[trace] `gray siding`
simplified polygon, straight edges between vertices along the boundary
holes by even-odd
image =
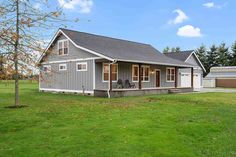
[[[201,66],[197,60],[197,58],[193,55],[191,55],[186,62],[187,63],[194,65],[195,65],[201,68]]]
[[[118,79],[122,79],[122,80],[124,83],[127,78],[131,83],[132,79],[132,65],[134,64],[130,63],[118,62]],[[103,82],[102,79],[102,64],[104,63],[98,62],[100,63],[96,63],[96,89],[108,89],[108,82]],[[156,69],[160,69],[161,71],[161,87],[174,87],[175,82],[166,82],[166,66],[150,65],[150,71],[152,71]],[[150,73],[150,81],[148,82],[142,82],[142,87],[145,88],[152,88],[156,87],[156,83],[155,74]],[[116,82],[113,82],[113,88],[117,87],[116,86]],[[136,88],[138,87],[138,83],[136,82],[135,81]]]
[[[72,59],[81,59],[86,58],[97,57],[97,56],[80,49],[76,47],[69,41],[69,51],[68,55],[58,55],[58,41],[61,40],[66,39],[66,37],[62,35],[60,35],[54,42],[52,45],[53,45],[48,52],[49,52],[48,56],[47,56],[45,61],[47,62],[48,61],[56,61]]]
[[[86,91],[93,91],[93,60],[77,61],[66,62],[60,63],[50,63],[50,64],[47,62],[56,61],[62,61],[72,59],[83,59],[96,57],[98,57],[94,55],[84,51],[76,47],[70,42],[69,41],[69,46],[68,55],[58,55],[58,49],[57,51],[58,44],[58,40],[62,40],[67,38],[61,34],[54,42],[51,47],[49,51],[50,52],[47,56],[45,60],[46,61],[42,63],[41,67],[41,70],[44,65],[51,65],[52,70],[51,73],[47,73],[47,74],[41,71],[40,84],[40,88],[56,89],[65,90],[75,90],[79,91],[83,90],[82,85]],[[76,71],[76,63],[80,63],[78,62],[87,62],[87,71]],[[67,70],[65,71],[59,71],[59,64],[67,64]]]
[[[76,63],[80,63],[78,62],[70,62],[66,63],[67,65],[67,70],[63,71],[59,71],[59,65],[58,63],[54,64],[51,64],[52,71],[49,73],[47,73],[41,72],[40,83],[40,88],[44,88],[66,90],[83,90],[82,86],[84,86],[85,90],[88,91],[92,91],[93,89],[93,60],[87,60],[89,61],[84,61],[82,62],[87,62],[87,71],[77,71],[76,68]]]

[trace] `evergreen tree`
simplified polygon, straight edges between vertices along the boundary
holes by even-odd
[[[215,46],[217,45],[213,45],[209,48],[211,49],[207,52],[207,56],[206,60],[207,58],[206,62],[207,66],[205,67],[207,72],[209,72],[211,67],[216,66],[217,66],[216,60],[217,56],[217,52],[218,48]]]
[[[231,51],[232,49],[232,53],[230,61],[230,65],[232,66],[236,66],[236,40],[232,46]]]
[[[169,53],[170,52],[170,48],[167,46],[168,47],[164,48],[163,53]]]
[[[217,55],[216,62],[216,64],[219,66],[226,66],[230,65],[229,61],[230,57],[229,48],[225,46],[227,45],[224,43],[222,43],[219,47],[217,53],[218,57]]]
[[[171,47],[171,52],[181,52],[181,48],[179,47],[173,47],[172,49]]]
[[[207,66],[208,66],[207,61],[207,51],[205,45],[201,45],[195,52],[201,62],[206,69],[208,69]]]
[[[175,48],[176,52],[180,52],[181,51],[180,47],[177,47]]]

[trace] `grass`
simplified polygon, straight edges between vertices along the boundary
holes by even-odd
[[[111,99],[90,97],[85,96],[44,93],[39,93],[37,84],[24,81],[20,83],[21,92],[21,104],[29,107],[18,109],[9,109],[4,107],[14,104],[13,82],[8,86],[0,82],[0,157],[14,156],[21,157],[48,157],[60,156],[65,157],[75,156],[88,157],[122,157],[126,156],[133,157],[149,157],[153,156],[168,157],[236,157],[236,93],[206,93],[174,95],[157,95],[137,97],[115,98]]]

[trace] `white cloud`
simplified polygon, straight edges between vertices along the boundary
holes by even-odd
[[[184,26],[179,28],[177,34],[178,36],[187,37],[201,37],[202,35],[200,28],[197,28],[196,26],[196,28],[190,25],[186,25]]]
[[[93,5],[93,1],[91,0],[58,0],[59,3],[62,8],[63,6],[63,8],[72,10],[77,9],[77,5],[79,8],[79,12],[82,13],[90,13],[91,11],[91,9]]]
[[[210,9],[211,8],[221,9],[222,8],[226,6],[227,4],[227,2],[221,5],[217,5],[213,2],[206,2],[208,3],[204,3],[203,6]]]
[[[179,24],[183,22],[188,19],[188,17],[181,9],[177,9],[173,11],[173,12],[178,14],[176,18],[172,20],[169,21],[168,24]]]
[[[212,8],[216,6],[215,5],[214,2],[206,2],[208,3],[204,3],[203,6],[208,8]]]

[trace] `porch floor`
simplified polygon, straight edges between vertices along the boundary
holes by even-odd
[[[152,94],[164,94],[173,93],[169,91],[172,90],[178,90],[179,92],[180,93],[193,92],[193,88],[189,87],[176,87],[178,88],[172,87],[159,87],[155,88],[144,88],[140,89],[136,88],[122,89],[111,89],[113,90],[109,92],[110,97],[115,97],[132,96],[136,96]],[[108,94],[107,89],[96,89],[98,90],[94,90],[94,96],[101,97],[108,97]]]

